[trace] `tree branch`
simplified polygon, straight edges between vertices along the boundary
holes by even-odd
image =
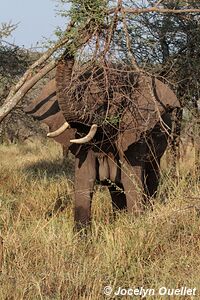
[[[158,7],[162,2],[164,0],[160,0],[156,3],[155,3],[154,7]]]
[[[126,13],[137,14],[152,13],[150,12],[165,13],[175,14],[186,13],[199,13],[200,11],[200,9],[171,9],[161,8],[154,6],[155,7],[145,8],[122,8],[123,12]],[[114,7],[108,10],[108,14],[113,14],[115,12],[115,8]]]
[[[138,65],[132,50],[131,47],[131,43],[128,31],[128,28],[126,20],[126,15],[122,9],[123,28],[125,33],[126,39],[126,44],[128,52],[129,57],[133,66],[134,66],[135,70],[139,72],[140,70],[139,66]]]

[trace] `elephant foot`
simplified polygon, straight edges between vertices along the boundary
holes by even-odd
[[[90,227],[91,221],[91,216],[90,207],[77,206],[79,207],[75,207],[75,212],[74,216],[75,226],[76,230],[79,231],[88,227]]]

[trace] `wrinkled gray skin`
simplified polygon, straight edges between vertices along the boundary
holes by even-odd
[[[63,134],[55,139],[67,147],[75,156],[75,193],[74,216],[77,228],[82,228],[89,224],[91,220],[91,203],[95,182],[97,181],[108,186],[112,201],[114,211],[126,209],[130,213],[136,215],[140,214],[144,209],[148,198],[156,194],[160,176],[160,160],[166,149],[172,125],[171,117],[173,108],[179,107],[179,103],[175,95],[169,87],[156,79],[153,88],[154,97],[148,92],[144,82],[151,79],[142,76],[137,89],[139,102],[142,108],[139,112],[140,114],[136,122],[133,118],[131,108],[125,109],[120,122],[120,130],[114,140],[110,140],[104,135],[104,131],[100,126],[94,138],[90,143],[80,145],[74,144],[70,144],[69,140],[73,138],[81,136],[88,132],[90,127],[77,122],[71,122],[72,129],[67,129]],[[40,96],[30,104],[26,111],[33,115],[35,118],[47,123],[51,131],[55,130],[63,124],[69,111],[65,114],[63,107],[62,101],[67,102],[64,93],[60,97],[63,87],[60,87],[58,81],[61,80],[57,74],[57,86],[54,80],[45,86]],[[157,103],[152,112],[151,105],[154,105],[156,97]],[[69,85],[65,76],[65,86]],[[150,110],[145,108],[150,106]],[[71,71],[67,70],[70,75]],[[67,68],[67,64],[63,67]],[[57,72],[60,72],[58,67]],[[46,110],[43,102],[46,106]]]

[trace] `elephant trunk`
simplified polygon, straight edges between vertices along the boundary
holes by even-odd
[[[56,79],[57,97],[59,105],[61,109],[66,120],[69,121],[74,120],[76,117],[76,110],[74,106],[75,105],[75,101],[73,101],[70,89],[72,78],[72,72],[74,64],[74,57],[69,55],[70,54],[67,54],[61,58],[58,63],[56,70]]]
[[[76,97],[74,93],[73,81],[72,74],[74,63],[74,57],[66,53],[59,61],[57,66],[56,73],[57,98],[60,107],[62,111],[66,121],[59,129],[47,135],[50,137],[54,137],[57,136],[71,126],[68,122],[81,122],[81,109],[79,109],[79,104],[81,104],[76,101]],[[74,139],[69,142],[80,144],[89,142],[93,138],[96,133],[97,129],[97,125],[93,124],[89,132],[85,137],[78,139]]]

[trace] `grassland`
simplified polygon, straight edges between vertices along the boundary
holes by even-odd
[[[184,286],[191,288],[197,288],[196,296],[185,296],[184,299],[200,299],[200,197],[200,189],[199,180],[193,169],[192,151],[189,151],[180,168],[180,174],[178,182],[172,177],[164,162],[165,167],[162,176],[162,181],[157,198],[154,211],[147,211],[141,218],[133,219],[126,214],[121,214],[113,221],[110,200],[107,191],[103,188],[97,187],[93,203],[93,217],[92,231],[86,239],[73,232],[73,162],[69,158],[66,165],[62,165],[61,151],[60,147],[52,142],[44,143],[36,141],[23,145],[0,145],[0,232],[4,242],[4,250],[2,270],[0,277],[0,299],[4,300],[19,299],[67,299],[92,299],[120,299],[112,293],[109,297],[103,294],[104,286],[111,286],[115,292],[119,287],[132,288],[142,287],[155,289],[156,294],[144,299],[169,299],[158,295],[157,290],[162,287],[177,288]],[[45,214],[53,205],[58,196],[68,202],[66,210],[50,219],[45,218]],[[136,297],[125,296],[121,299],[136,299]]]

